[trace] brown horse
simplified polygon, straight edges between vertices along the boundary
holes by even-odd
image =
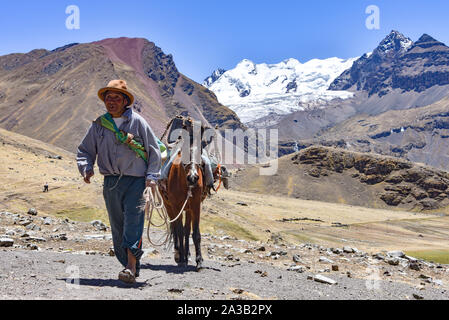
[[[198,271],[202,268],[203,259],[201,252],[200,215],[202,202],[206,198],[205,185],[203,181],[203,176],[201,166],[192,159],[188,165],[181,162],[182,157],[180,150],[173,163],[168,176],[166,188],[162,195],[170,220],[177,218],[170,226],[172,239],[174,243],[175,251],[175,260],[181,268],[188,265],[189,249],[189,240],[191,229],[193,229],[192,237],[194,242],[196,254],[196,267]],[[185,223],[183,226],[183,214],[179,215],[184,205],[185,203]]]

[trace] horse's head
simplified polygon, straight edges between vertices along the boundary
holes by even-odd
[[[191,157],[190,163],[184,167],[187,175],[187,181],[189,186],[195,186],[198,184],[199,178],[198,167],[199,163],[197,159],[198,159],[198,155],[197,154],[198,150],[196,147],[192,146],[190,149]]]
[[[187,179],[189,186],[195,186],[198,184],[199,176],[196,166],[191,163],[186,167],[187,173]]]

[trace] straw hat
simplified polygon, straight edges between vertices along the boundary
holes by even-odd
[[[122,80],[111,80],[107,86],[107,87],[103,88],[98,91],[98,97],[104,102],[105,97],[105,93],[108,91],[114,91],[119,92],[126,95],[129,99],[129,103],[128,106],[133,104],[134,100],[134,96],[128,91],[126,81]]]

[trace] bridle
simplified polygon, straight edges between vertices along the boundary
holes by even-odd
[[[188,117],[183,119],[183,129],[189,133],[189,149],[188,147],[190,158],[190,162],[182,164],[187,176],[187,182],[190,190],[195,186],[196,186],[199,179],[198,166],[199,168],[201,160],[197,160],[201,158],[201,144],[202,132],[199,138],[200,144],[200,148],[194,145],[195,139],[194,140],[195,128],[195,123],[192,118]],[[182,142],[187,144],[187,141]],[[183,148],[184,151],[188,148]]]

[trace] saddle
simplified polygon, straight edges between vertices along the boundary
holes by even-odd
[[[189,134],[191,138],[191,146],[193,143],[193,139],[194,127],[199,126],[201,134],[200,139],[203,140],[203,135],[206,129],[210,129],[211,128],[206,126],[200,121],[196,121],[190,117],[186,117],[179,115],[170,121],[167,126],[166,130],[160,140],[163,140],[168,131],[167,142],[170,146],[177,142],[180,136],[176,134],[176,130],[182,129],[186,130]],[[202,142],[202,147],[206,147],[205,146]]]
[[[213,140],[214,136],[207,138],[203,137],[206,130],[211,128],[205,125],[200,121],[196,121],[190,117],[186,117],[181,115],[178,115],[169,122],[165,131],[160,140],[162,141],[167,133],[167,147],[170,154],[173,150],[178,148],[178,143],[182,141],[182,137],[179,133],[179,129],[185,130],[189,133],[190,141],[183,141],[183,143],[189,143],[189,147],[193,145],[194,141],[193,135],[198,132],[198,126],[200,129],[200,138],[201,144],[199,152],[199,155],[203,155],[203,151]],[[223,172],[227,172],[225,167],[218,168],[218,160],[206,153],[206,154],[209,159],[215,182],[221,178],[220,175]],[[201,166],[203,174],[203,181],[206,181],[205,172],[206,172],[205,168],[206,164],[201,160]],[[227,187],[227,183],[224,183],[225,187]]]

